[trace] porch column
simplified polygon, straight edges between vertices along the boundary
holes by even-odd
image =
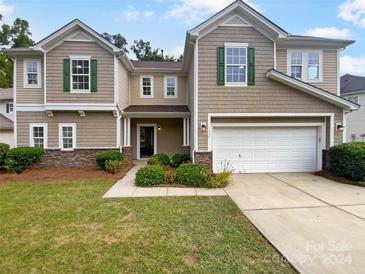
[[[183,146],[186,146],[186,118],[183,118]]]
[[[131,141],[130,143],[131,137],[131,121],[130,119],[132,118],[127,118],[127,128],[128,126],[127,133],[127,146],[131,146]]]
[[[124,118],[123,121],[123,146],[127,146],[127,118]]]
[[[190,118],[186,118],[186,145],[189,146],[190,144]]]

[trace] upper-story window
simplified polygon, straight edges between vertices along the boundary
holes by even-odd
[[[243,43],[225,43],[225,86],[245,86],[247,83],[247,44]]]
[[[6,112],[9,113],[13,113],[13,103],[7,103],[6,106]]]
[[[71,92],[89,92],[90,90],[90,58],[86,57],[74,57],[72,58],[71,59]]]
[[[305,81],[310,82],[322,82],[322,51],[318,50],[288,50],[288,75],[295,78]]]
[[[28,60],[24,60],[24,88],[40,88],[41,86],[41,61],[39,60],[34,60],[26,59]]]
[[[151,76],[140,76],[140,97],[148,98],[152,98],[153,96],[153,77]]]
[[[165,97],[166,98],[177,98],[177,77],[175,76],[165,76],[164,81],[164,85],[165,93],[164,91]]]
[[[354,103],[359,104],[359,97],[357,96],[351,96],[347,98],[348,100]]]

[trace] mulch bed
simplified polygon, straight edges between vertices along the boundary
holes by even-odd
[[[334,176],[325,171],[319,171],[315,173],[315,175],[323,177],[334,181],[339,183],[348,184],[352,185],[365,187],[365,182],[358,182],[349,180],[345,178],[341,177]]]
[[[33,167],[18,174],[7,171],[0,171],[0,183],[11,182],[30,182],[53,181],[68,181],[90,179],[104,179],[111,180],[115,181],[121,179],[134,165],[130,163],[123,163],[121,172],[115,174],[111,174],[99,169],[96,167],[72,168],[58,167],[60,168],[40,167]]]

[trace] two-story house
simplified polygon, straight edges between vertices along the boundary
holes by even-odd
[[[14,61],[15,121],[15,146],[40,146],[47,149],[46,158],[49,165],[78,165],[94,159],[95,152],[101,149],[121,149],[127,157],[134,159],[146,158],[155,153],[163,152],[170,154],[180,150],[190,151],[194,161],[218,172],[227,162],[237,172],[315,171],[321,169],[322,150],[343,141],[344,117],[346,112],[357,109],[358,105],[339,96],[339,52],[354,41],[299,36],[290,34],[256,11],[242,1],[236,1],[204,22],[187,32],[183,63],[131,61],[123,52],[79,20],[75,20],[51,34],[30,48],[4,50]]]
[[[14,115],[13,106],[13,90],[12,88],[2,89],[0,87],[0,143],[4,143],[7,144],[12,147],[13,145],[13,118],[14,120],[13,113]]]

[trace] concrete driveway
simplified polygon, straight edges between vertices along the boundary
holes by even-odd
[[[235,174],[226,190],[242,211],[260,231],[292,264],[296,269],[302,273],[364,273],[365,269],[365,188],[337,183],[311,174],[297,173],[283,173],[279,174]]]

